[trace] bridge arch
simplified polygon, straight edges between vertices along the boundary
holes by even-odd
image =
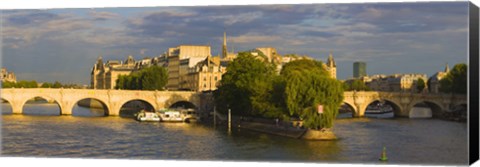
[[[33,105],[41,105],[45,104],[52,103],[56,104],[58,108],[58,112],[54,113],[62,116],[62,112],[66,110],[65,109],[61,102],[55,98],[51,96],[45,95],[40,95],[36,94],[38,95],[33,95],[28,97],[28,98],[23,99],[19,104],[19,108],[21,109],[21,113],[25,115],[26,109],[24,108],[28,107],[36,108],[33,110],[39,110],[41,109],[37,106],[30,106]],[[46,101],[46,103],[34,103],[36,102],[30,103],[29,101],[33,99],[33,100],[37,100],[38,98],[42,99]],[[41,115],[45,114],[44,111],[40,111],[33,113],[29,113],[35,115],[39,114]],[[49,109],[48,111],[53,111]]]
[[[347,113],[350,112],[345,110],[351,110],[351,116],[354,117],[356,112],[358,112],[358,111],[355,106],[355,105],[352,104],[352,103],[345,101],[344,101],[340,107],[339,110],[339,112],[343,112]],[[337,117],[341,115],[339,114],[338,114]]]
[[[193,103],[189,101],[183,100],[179,100],[181,101],[174,102],[174,103],[167,106],[165,107],[172,108],[187,108],[198,109],[198,107]]]
[[[367,109],[368,106],[376,102],[385,102],[385,104],[387,104],[391,106],[395,116],[402,115],[401,113],[403,110],[400,104],[394,100],[393,99],[385,98],[375,98],[365,103],[365,104],[361,110],[364,114]]]
[[[421,99],[423,100],[418,100],[414,101],[410,107],[408,109],[409,117],[412,117],[413,115],[414,109],[419,109],[415,107],[420,107],[429,108],[431,112],[431,117],[437,117],[441,115],[445,110],[441,104],[435,101],[431,100],[427,100]]]
[[[103,100],[99,98],[89,97],[81,97],[83,98],[73,100],[74,102],[72,105],[71,109],[72,115],[76,115],[73,113],[75,112],[74,109],[76,106],[88,108],[91,110],[101,110],[103,111],[103,115],[101,116],[108,116],[110,112],[110,108],[108,104]]]
[[[8,100],[2,97],[1,98],[2,105],[1,108],[2,106],[1,111],[2,111],[1,114],[9,114],[13,113],[12,109],[13,110],[12,106],[13,107],[12,103]]]
[[[154,102],[151,100],[139,98],[134,98],[136,99],[129,99],[121,102],[119,106],[118,111],[116,115],[118,115],[122,117],[131,117],[140,110],[143,109],[150,111],[155,111],[158,109],[157,108]]]

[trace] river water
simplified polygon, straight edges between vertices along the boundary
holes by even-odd
[[[177,123],[141,123],[130,118],[114,117],[97,117],[102,115],[102,111],[79,107],[75,108],[72,116],[57,116],[59,110],[57,104],[42,104],[26,105],[24,109],[25,115],[12,115],[10,106],[2,103],[1,152],[2,156],[13,157],[69,157],[92,158],[138,159],[214,160],[265,161],[296,162],[391,164],[422,164],[467,165],[467,124],[433,119],[383,118],[340,118],[336,120],[334,130],[339,140],[335,141],[306,141],[235,129],[230,133],[224,128],[199,124]],[[387,150],[388,162],[379,162],[378,159],[384,146]],[[347,113],[339,117],[348,117]]]

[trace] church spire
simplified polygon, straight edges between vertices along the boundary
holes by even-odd
[[[450,69],[449,68],[448,64],[447,62],[445,68],[444,72],[447,73],[448,73]]]
[[[327,61],[327,65],[330,67],[336,67],[336,65],[332,55],[332,51],[330,51],[329,57]]]

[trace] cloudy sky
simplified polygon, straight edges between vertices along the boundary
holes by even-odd
[[[337,63],[337,74],[339,79],[346,79],[352,77],[353,61],[366,61],[368,74],[423,73],[430,75],[443,69],[446,62],[452,67],[455,63],[467,63],[468,15],[468,2],[438,2],[436,3],[390,3],[344,4],[290,5],[173,7],[113,8],[35,10],[1,10],[2,52],[2,66],[15,73],[18,80],[36,80],[40,82],[48,82],[59,81],[65,83],[89,84],[90,80],[90,71],[98,56],[102,55],[104,60],[125,60],[129,54],[138,60],[146,56],[152,57],[160,55],[170,47],[185,44],[211,45],[213,55],[218,55],[221,51],[223,31],[227,31],[229,49],[233,46],[237,52],[259,47],[272,46],[282,55],[292,53],[311,56],[324,62],[331,50]]]

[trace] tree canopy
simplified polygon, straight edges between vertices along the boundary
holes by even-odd
[[[115,89],[141,90],[164,90],[164,88],[167,83],[168,78],[168,74],[166,70],[162,67],[156,66],[150,66],[152,67],[145,68],[141,70],[134,72],[129,75],[120,75],[116,81],[116,84]]]
[[[305,127],[314,129],[329,128],[333,126],[333,121],[338,113],[338,109],[343,101],[343,88],[340,82],[330,77],[328,72],[323,67],[323,63],[319,61],[309,60],[303,59],[290,62],[284,65],[280,75],[276,73],[274,65],[256,58],[248,52],[241,52],[238,57],[227,66],[227,71],[222,77],[221,84],[218,89],[214,93],[215,101],[217,108],[220,112],[225,112],[230,108],[233,114],[251,116],[257,116],[269,118],[280,118],[287,120],[291,117],[297,117],[303,119]],[[317,112],[317,105],[323,105],[324,111],[322,115]]]
[[[31,81],[27,81],[21,80],[23,81],[14,82],[6,81],[2,81],[2,88],[37,88],[38,86],[37,82],[33,80]]]
[[[424,80],[422,78],[418,78],[416,86],[417,85],[417,87],[416,87],[418,92],[422,92],[425,88],[426,84]]]
[[[461,64],[456,64],[453,68],[453,69],[448,72],[447,75],[440,80],[440,86],[439,90],[442,92],[447,93],[451,93],[466,94],[467,92],[467,65],[463,63]]]
[[[363,81],[359,79],[356,79],[354,80],[350,83],[346,82],[343,84],[344,90],[349,91],[369,91],[371,90]]]
[[[44,88],[83,88],[83,86],[75,84],[63,84],[58,81],[56,81],[53,83],[45,82],[40,85],[36,82],[38,81],[31,80],[33,81],[25,81],[24,80],[16,82],[2,81],[2,88],[39,88],[37,87]]]
[[[298,116],[303,120],[306,127],[314,129],[329,128],[333,127],[333,121],[336,117],[338,113],[338,109],[343,101],[343,85],[338,81],[330,77],[328,72],[322,67],[322,62],[311,60],[298,60],[286,64],[282,70],[281,75],[285,80],[285,87],[284,98],[287,109],[290,116]],[[323,114],[317,113],[317,105],[323,105]]]
[[[249,52],[240,52],[238,57],[227,66],[227,72],[222,77],[221,84],[218,89],[214,94],[217,107],[221,112],[225,112],[229,109],[231,109],[233,113],[239,115],[262,116],[271,117],[278,116],[277,112],[278,108],[274,105],[274,87],[273,83],[278,79],[275,73],[275,69],[273,65],[269,63],[264,63],[264,61],[257,58]]]

